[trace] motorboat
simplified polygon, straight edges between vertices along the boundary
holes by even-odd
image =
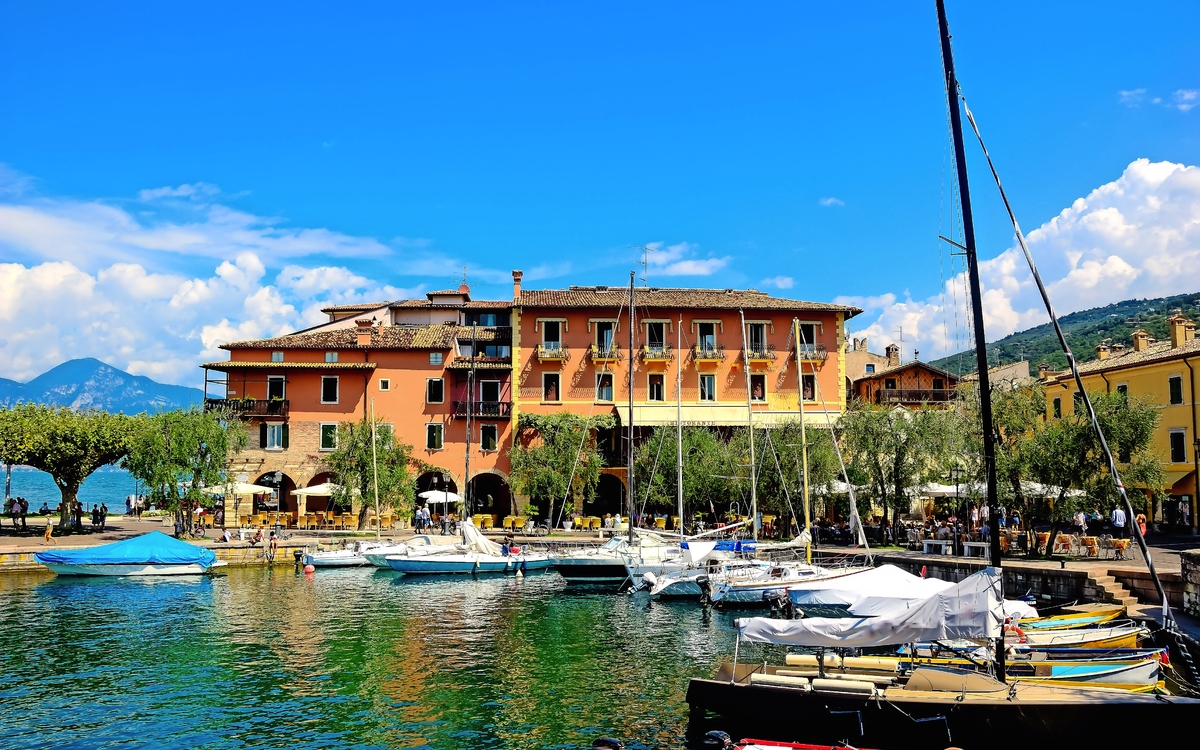
[[[59,575],[114,576],[143,576],[200,575],[227,564],[217,560],[215,553],[210,549],[178,540],[159,531],[153,531],[133,538],[89,548],[42,551],[35,553],[35,559]]]
[[[773,566],[769,561],[753,559],[739,559],[723,561],[710,561],[707,565],[700,567],[693,567],[678,573],[666,575],[660,578],[651,573],[646,574],[643,579],[644,584],[649,586],[649,597],[654,598],[679,598],[700,599],[713,582],[722,580],[731,575],[743,574],[747,571],[764,569]]]
[[[1142,640],[1150,635],[1149,629],[1136,625],[1119,626],[1038,632],[1019,631],[1014,627],[1005,632],[1005,645],[1015,645],[1033,648],[1136,648]]]
[[[627,582],[639,584],[643,575],[650,573],[657,577],[681,572],[690,566],[678,541],[669,541],[653,532],[637,531],[634,543],[630,543],[626,536],[614,537],[601,546],[577,551],[555,558],[552,565],[569,583],[580,584],[622,585]]]
[[[793,607],[807,617],[837,617],[873,614],[883,608],[920,601],[952,585],[942,580],[915,576],[893,565],[887,564],[876,567],[861,569],[848,575],[804,581],[787,586],[787,594]]]
[[[399,555],[412,556],[455,553],[460,551],[458,538],[428,535],[423,534],[414,536],[402,543],[384,545],[370,550],[365,553],[368,562],[378,568],[387,569],[392,568],[385,558],[392,555]]]
[[[856,567],[837,569],[828,569],[797,562],[787,563],[776,563],[767,568],[736,572],[719,581],[712,584],[709,598],[715,604],[752,605],[764,605],[769,603],[775,595],[783,595],[791,587],[814,581],[828,582],[853,575],[871,568]]]
[[[445,547],[445,552],[422,549],[431,545],[413,545],[404,552],[385,556],[386,563],[394,570],[407,575],[430,574],[456,574],[511,573],[549,569],[552,562],[548,554],[499,545],[488,539],[467,518],[460,523],[461,544],[451,547]]]
[[[366,555],[386,545],[376,542],[354,542],[333,550],[305,550],[304,561],[306,565],[312,565],[317,568],[358,567],[371,564]]]

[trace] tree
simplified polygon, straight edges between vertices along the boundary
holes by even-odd
[[[584,417],[566,411],[546,415],[522,413],[518,420],[518,444],[510,451],[510,480],[515,491],[529,497],[548,500],[548,512],[553,522],[554,503],[561,499],[590,497],[595,491],[605,461],[596,443],[595,430],[616,428],[616,419],[611,415]]]
[[[414,497],[414,478],[410,469],[414,459],[412,446],[399,441],[389,426],[376,419],[374,434],[374,451],[372,447],[372,423],[366,415],[358,422],[343,422],[339,424],[337,448],[325,458],[325,463],[337,479],[340,489],[333,494],[332,501],[351,506],[356,495],[361,501],[357,527],[360,531],[366,528],[369,512],[374,506],[377,476],[380,509],[393,510],[401,514],[411,514]]]
[[[938,408],[922,408],[912,409],[874,405],[856,399],[841,419],[839,424],[847,457],[856,470],[867,476],[873,492],[885,510],[890,507],[897,514],[908,509],[910,493],[915,486],[941,478],[947,464],[954,452],[956,437],[961,435],[962,419],[955,411]]]
[[[192,511],[205,497],[202,488],[220,485],[226,481],[229,461],[246,447],[248,439],[247,432],[241,420],[219,412],[190,409],[170,411],[138,418],[130,443],[130,451],[122,462],[122,466],[148,487],[152,499],[175,514],[177,529],[190,528],[193,522]]]
[[[688,506],[695,512],[711,512],[728,502],[731,494],[736,491],[732,480],[725,477],[733,475],[727,446],[714,431],[704,427],[685,427],[682,432],[683,454],[683,483],[686,515]],[[677,504],[677,435],[675,426],[661,426],[654,429],[648,439],[636,447],[634,469],[637,507],[650,506],[675,508]]]
[[[71,504],[76,502],[80,485],[98,468],[118,462],[127,454],[135,419],[124,415],[97,411],[80,412],[69,408],[24,403],[0,411],[0,459],[6,463],[25,464],[50,474],[60,491],[62,500],[60,522],[64,528],[67,524]]]

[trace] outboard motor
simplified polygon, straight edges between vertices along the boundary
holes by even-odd
[[[603,737],[594,740],[591,746],[593,750],[626,750],[624,745],[619,739],[608,737]]]
[[[696,581],[701,593],[700,600],[701,606],[706,606],[712,603],[711,599],[712,589],[709,578],[706,576],[699,576]]]
[[[733,747],[732,739],[728,733],[717,730],[706,732],[700,745],[705,748],[717,748],[723,750]]]
[[[795,612],[789,596],[786,590],[768,590],[763,592],[763,601],[769,603],[772,616],[778,615],[783,619],[793,619]]]
[[[303,566],[304,555],[304,551],[298,548],[293,550],[293,554],[296,568],[299,569]]]

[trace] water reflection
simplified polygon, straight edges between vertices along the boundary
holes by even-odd
[[[237,569],[212,579],[55,579],[40,575],[8,575],[0,587],[0,647],[9,659],[0,676],[0,701],[6,708],[6,746],[23,749],[48,746],[226,748],[254,745],[300,748],[353,747],[519,748],[586,747],[598,735],[609,734],[652,747],[682,747],[687,714],[683,698],[689,676],[708,675],[732,648],[731,617],[686,603],[652,602],[645,597],[571,589],[554,573],[514,577],[410,579],[371,570],[322,571],[310,577],[283,569]]]

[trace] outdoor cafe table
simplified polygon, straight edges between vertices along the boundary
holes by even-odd
[[[923,550],[925,554],[939,554],[943,555],[948,554],[948,550],[952,542],[948,540],[927,539],[923,541]],[[938,549],[934,553],[934,548]]]

